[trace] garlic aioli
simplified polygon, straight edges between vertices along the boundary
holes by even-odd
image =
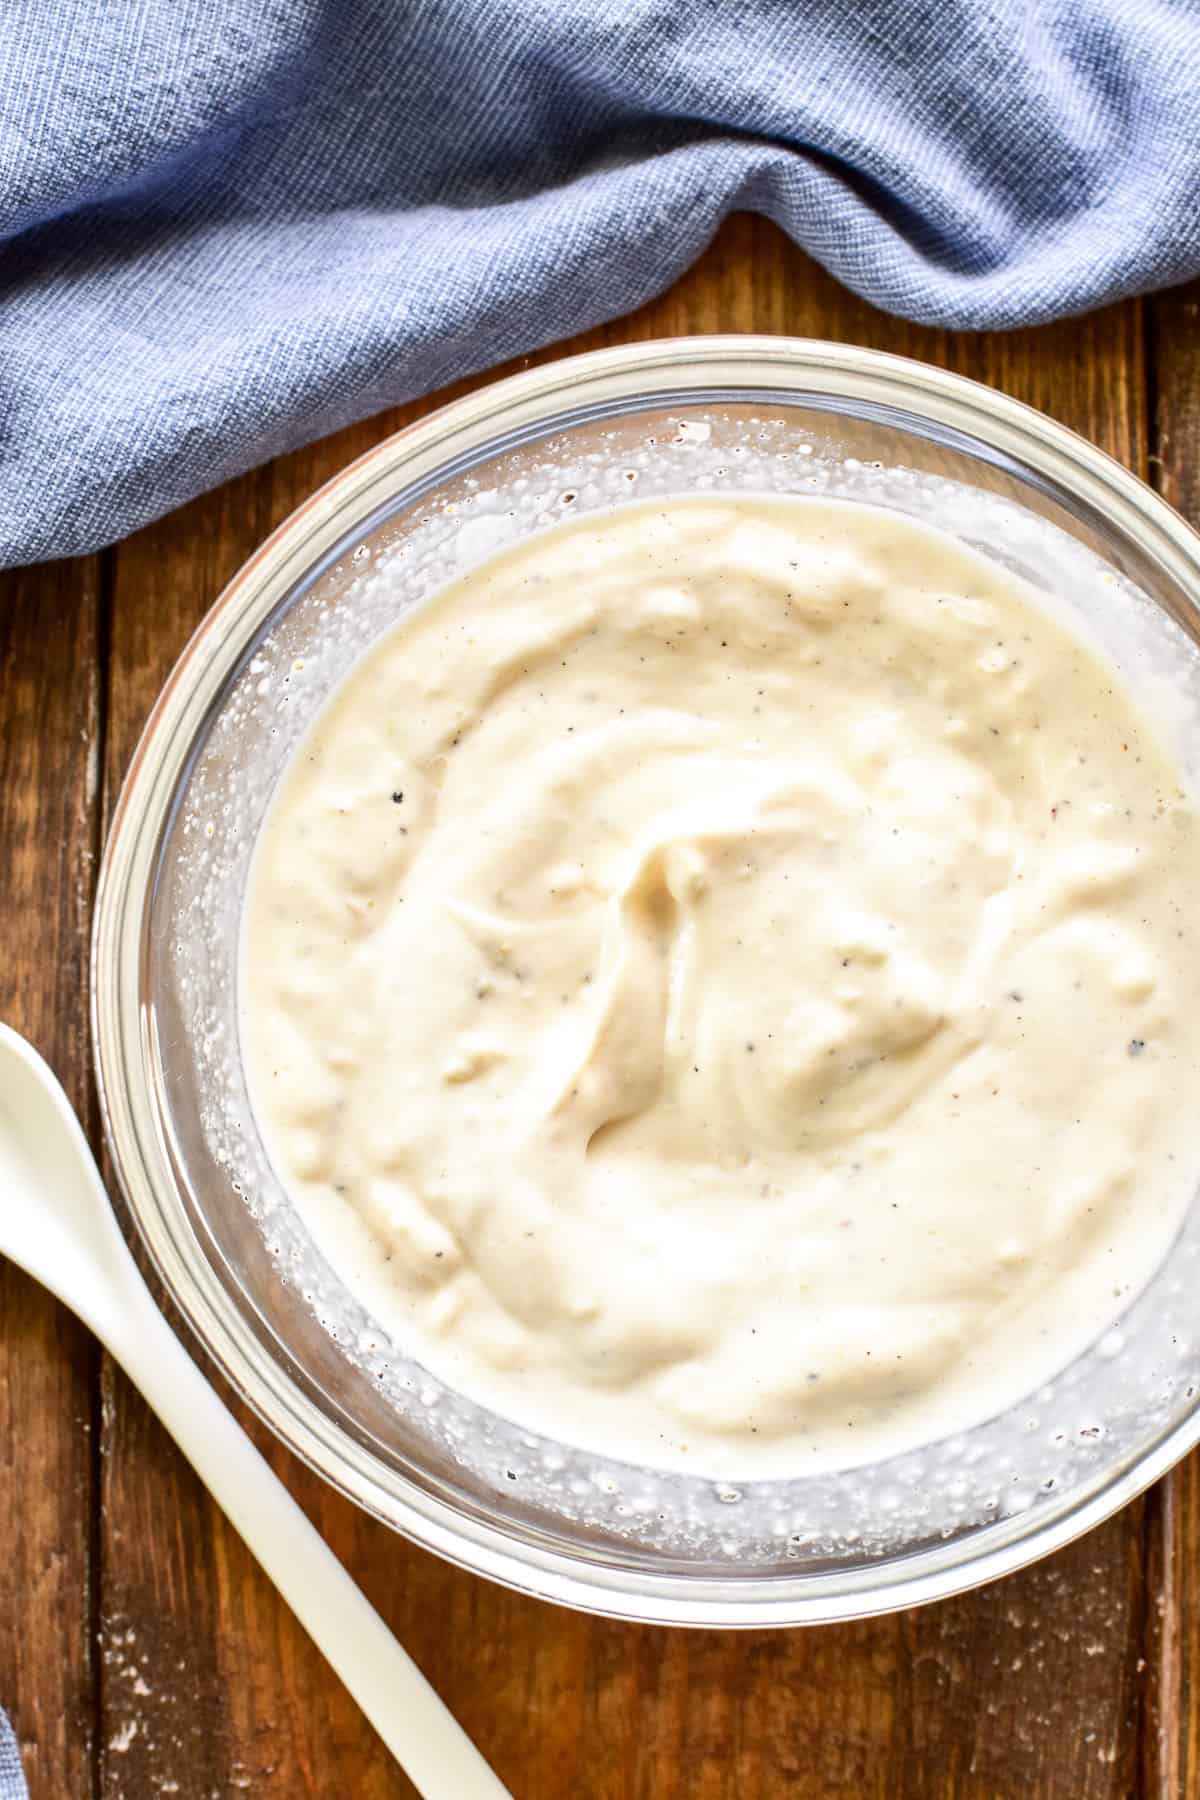
[[[1200,960],[1191,922],[1200,888],[1200,832],[1180,775],[1115,668],[1001,566],[892,511],[846,502],[738,496],[623,506],[527,540],[448,585],[399,623],[342,684],[297,750],[256,849],[243,946],[242,1029],[253,1098],[275,1166],[333,1264],[404,1347],[454,1387],[530,1427],[620,1458],[753,1477],[859,1462],[960,1430],[1033,1391],[1103,1331],[1157,1266],[1193,1194],[1200,1041]]]

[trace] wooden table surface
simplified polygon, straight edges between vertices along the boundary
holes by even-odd
[[[321,1484],[238,1408],[253,1437],[520,1800],[834,1800],[1052,1796],[1057,1800],[1200,1797],[1200,1463],[1194,1458],[1102,1528],[1033,1569],[958,1599],[869,1623],[789,1632],[688,1633],[599,1622],[507,1593],[406,1544]],[[131,1388],[80,1325],[28,1279],[3,1265],[0,1281],[0,1691],[21,1740],[33,1800],[342,1796],[374,1800],[414,1793]],[[187,636],[245,557],[307,494],[360,452],[446,395],[371,420],[243,477],[101,555],[0,575],[0,914],[5,922],[0,1015],[30,1036],[55,1066],[98,1143],[86,1016],[87,942],[98,859],[118,786],[149,708]],[[1200,288],[1123,304],[1083,320],[1005,335],[961,336],[893,321],[845,293],[762,219],[731,220],[696,269],[654,305],[559,349],[702,331],[788,333],[853,341],[948,366],[1042,408],[1119,458],[1200,523]]]

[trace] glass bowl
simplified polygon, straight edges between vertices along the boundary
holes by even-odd
[[[371,1320],[324,1260],[268,1166],[245,1089],[236,1011],[240,910],[256,834],[289,753],[332,687],[403,607],[504,543],[575,512],[658,494],[767,489],[868,499],[938,523],[1006,562],[1073,609],[1160,711],[1193,778],[1200,767],[1200,539],[1145,485],[1070,431],[996,392],[933,368],[852,347],[778,338],[709,337],[640,345],[564,360],[481,389],[382,443],[319,491],[258,551],[212,608],[167,683],[138,746],[113,822],[99,887],[92,968],[92,1017],[101,1101],[116,1168],[145,1247],[174,1300],[242,1396],[298,1455],[368,1511],[444,1557],[520,1589],[606,1615],[709,1626],[761,1626],[858,1617],[956,1592],[1029,1562],[1101,1520],[1151,1482],[1200,1437],[1194,1300],[1200,1209],[1194,1208],[1152,1285],[1052,1384],[966,1433],[869,1467],[739,1486],[612,1462],[537,1436],[447,1390]]]

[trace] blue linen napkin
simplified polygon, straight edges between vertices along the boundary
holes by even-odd
[[[22,1769],[17,1742],[5,1713],[0,1708],[0,1800],[28,1800],[28,1793]]]
[[[94,549],[256,462],[373,411],[634,308],[673,281],[733,209],[766,212],[855,292],[913,319],[967,328],[1039,322],[1200,271],[1200,0],[437,0],[7,0],[0,35],[0,565]]]

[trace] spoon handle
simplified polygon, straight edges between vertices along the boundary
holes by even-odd
[[[232,1416],[171,1330],[126,1251],[124,1267],[108,1267],[120,1284],[119,1324],[110,1314],[100,1334],[167,1429],[246,1544],[425,1800],[512,1800],[503,1785]]]

